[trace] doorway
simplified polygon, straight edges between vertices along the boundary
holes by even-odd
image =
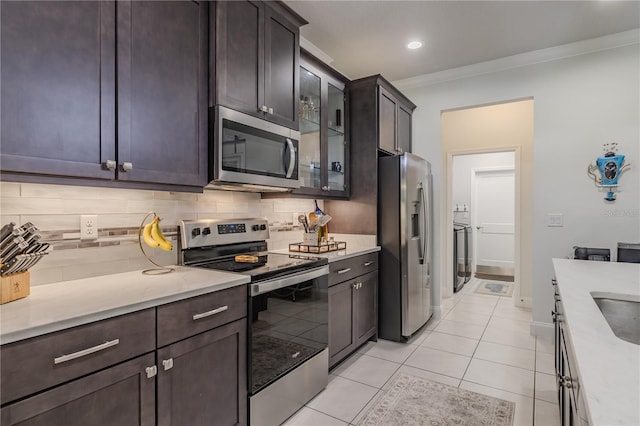
[[[511,166],[513,173],[514,199],[513,206],[513,297],[511,298],[513,305],[528,308],[532,306],[532,292],[533,192],[533,98],[501,103],[443,111],[441,115],[442,135],[442,163],[443,169],[440,238],[442,242],[442,253],[440,258],[441,282],[441,296],[445,298],[453,296],[454,264],[454,221],[466,214],[469,226],[474,219],[473,202],[470,198],[466,206],[468,212],[464,213],[465,204],[455,200],[453,181],[454,177],[454,161],[482,154],[511,155],[513,159]],[[493,234],[503,233],[511,226],[490,227]],[[507,167],[507,164],[483,164],[475,169],[491,167]],[[478,234],[474,223],[472,231],[472,238]],[[469,174],[466,185],[471,189],[471,178]],[[477,266],[479,259],[475,256],[473,262]],[[497,261],[487,266],[496,266]],[[456,213],[456,207],[463,212]],[[480,235],[481,240],[488,235]],[[494,257],[493,260],[505,260]]]

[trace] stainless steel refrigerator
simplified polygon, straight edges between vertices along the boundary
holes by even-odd
[[[433,260],[432,237],[433,233],[432,218],[432,185],[431,166],[427,161],[416,155],[407,153],[401,155],[379,158],[378,203],[378,241],[381,246],[379,276],[379,337],[388,340],[405,341],[425,324],[432,315],[432,278]]]

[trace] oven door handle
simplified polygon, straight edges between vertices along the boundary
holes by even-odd
[[[250,285],[250,295],[255,296],[275,290],[307,281],[329,274],[329,268],[327,264],[325,266],[302,272],[257,283]]]

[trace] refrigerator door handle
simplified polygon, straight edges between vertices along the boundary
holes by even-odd
[[[424,264],[425,260],[426,242],[426,234],[425,223],[426,215],[425,204],[424,187],[422,181],[418,185],[418,190],[420,194],[420,198],[419,217],[418,219],[419,223],[419,257],[418,259],[420,264]]]
[[[425,191],[424,186],[421,192],[422,196],[423,217],[425,230],[425,236],[423,244],[423,261],[420,263],[427,265],[427,275],[430,275],[430,255],[431,257],[429,241],[431,237],[431,218],[427,215],[430,211],[430,205],[426,203],[430,203],[430,197],[425,197]],[[427,190],[430,190],[429,181],[427,181]]]

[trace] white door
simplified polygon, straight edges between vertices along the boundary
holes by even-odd
[[[510,276],[514,276],[515,210],[515,180],[514,169],[475,170],[473,176],[473,183],[474,205],[472,205],[474,239],[475,243],[474,270],[479,273]]]

